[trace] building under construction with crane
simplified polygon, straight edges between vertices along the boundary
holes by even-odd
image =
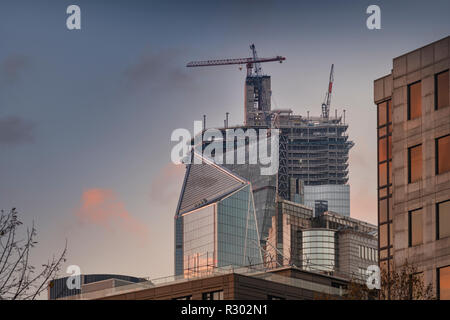
[[[218,164],[195,151],[202,151],[211,141],[204,141],[192,150],[192,157],[202,157],[200,164],[188,163],[183,185],[175,216],[175,274],[188,276],[208,272],[216,268],[230,265],[241,266],[263,264],[270,245],[278,246],[278,242],[270,241],[270,234],[274,232],[273,220],[283,202],[288,201],[293,206],[309,208],[313,217],[322,215],[326,212],[334,212],[343,216],[350,216],[350,191],[348,182],[348,152],[353,145],[346,133],[348,127],[343,118],[336,116],[330,117],[330,109],[333,79],[333,65],[331,70],[329,84],[325,99],[318,117],[295,115],[291,109],[271,110],[271,77],[262,73],[260,63],[277,61],[281,63],[286,59],[281,56],[269,58],[258,58],[254,45],[250,45],[252,56],[248,58],[200,61],[187,63],[187,67],[195,67],[229,65],[247,65],[247,74],[245,82],[244,124],[238,128],[279,130],[279,170],[274,176],[261,176],[258,164]],[[228,112],[227,116],[222,133],[228,128]],[[206,131],[206,122],[204,117],[204,128]]]
[[[188,63],[186,67],[196,67],[230,65],[246,65],[247,69],[244,92],[244,126],[255,128],[275,128],[280,129],[280,170],[286,170],[287,176],[300,180],[295,184],[296,192],[302,196],[302,202],[314,209],[318,206],[321,212],[325,209],[329,209],[344,215],[350,216],[350,188],[348,184],[348,166],[349,152],[354,143],[348,139],[347,130],[349,125],[345,123],[345,110],[338,116],[336,108],[334,118],[330,112],[332,92],[334,79],[334,65],[331,66],[328,86],[324,101],[321,106],[321,114],[317,116],[310,116],[308,111],[306,116],[294,114],[291,109],[271,109],[271,76],[263,74],[260,63],[269,62],[282,62],[287,59],[282,56],[263,58],[258,57],[255,46],[251,44],[251,58],[198,61]],[[293,186],[281,171],[280,180],[278,186],[284,199],[290,193],[289,189]],[[229,123],[226,119],[225,126]]]

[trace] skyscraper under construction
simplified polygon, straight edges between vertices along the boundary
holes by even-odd
[[[282,137],[286,142],[286,159],[282,159],[283,154],[280,154],[280,164],[284,161],[289,176],[298,179],[303,182],[299,185],[304,187],[303,193],[304,197],[303,202],[310,207],[315,208],[318,201],[324,202],[328,209],[347,216],[350,216],[350,188],[348,184],[348,164],[349,152],[354,143],[348,139],[347,131],[348,127],[343,118],[335,113],[334,117],[330,117],[330,108],[333,80],[333,67],[332,65],[329,84],[324,103],[322,105],[322,114],[317,117],[295,115],[291,109],[271,110],[270,98],[271,94],[270,76],[255,74],[248,75],[245,84],[245,99],[244,106],[246,127],[270,127],[280,129]]]

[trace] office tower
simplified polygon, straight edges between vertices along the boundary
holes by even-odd
[[[188,277],[211,272],[216,268],[226,266],[242,266],[262,263],[262,258],[260,246],[260,238],[258,233],[254,198],[250,182],[237,175],[229,170],[194,152],[192,157],[198,157],[202,163],[188,163],[175,218],[175,275],[183,274]]]
[[[378,207],[379,253],[380,267],[388,272],[395,270],[405,264],[406,260],[417,267],[426,284],[431,283],[440,299],[450,299],[450,117],[449,94],[450,36],[423,47],[394,58],[392,73],[374,81],[374,101],[377,106],[378,176]]]
[[[285,161],[287,176],[301,180],[304,185],[304,201],[313,208],[315,200],[325,200],[333,211],[350,217],[350,187],[348,183],[348,162],[349,152],[354,143],[348,139],[347,131],[348,127],[344,119],[335,113],[334,117],[330,115],[315,117],[295,115],[291,109],[271,110],[270,98],[270,76],[260,77],[246,77],[245,88],[246,95],[244,105],[246,126],[254,128],[270,127],[280,129],[280,139],[284,139],[285,144],[280,144],[280,149],[286,154],[280,155],[280,161]]]

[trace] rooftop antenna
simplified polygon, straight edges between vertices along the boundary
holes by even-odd
[[[229,122],[229,112],[226,112],[226,121],[225,119],[226,123],[225,128],[228,128]]]
[[[203,115],[203,130],[207,129],[206,128],[206,115]]]

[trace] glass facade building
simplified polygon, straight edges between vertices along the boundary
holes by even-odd
[[[251,183],[225,168],[203,158],[203,163],[188,165],[175,219],[175,274],[193,277],[212,272],[214,268],[229,266],[244,266],[262,263],[262,257],[253,194],[251,190]]]
[[[304,204],[309,207],[314,209],[316,201],[321,200],[327,201],[328,205],[327,210],[335,212],[345,216],[350,216],[350,185],[340,184],[334,185],[304,185]]]

